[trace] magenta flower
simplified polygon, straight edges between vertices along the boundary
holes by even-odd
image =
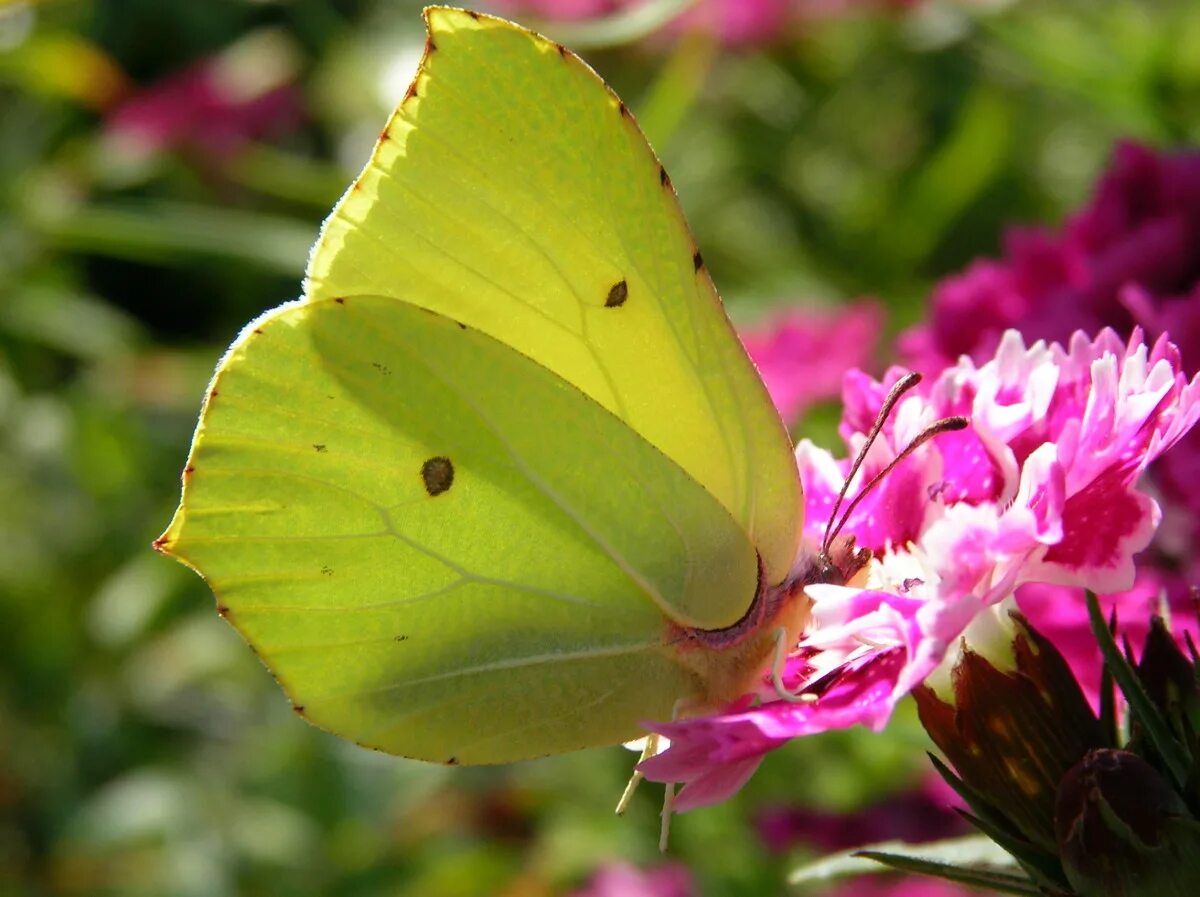
[[[1017,327],[1027,339],[1066,340],[1074,331],[1097,332],[1106,325],[1123,334],[1138,325],[1153,338],[1168,332],[1183,354],[1184,369],[1193,372],[1200,368],[1200,218],[1200,152],[1160,154],[1131,141],[1117,144],[1110,168],[1098,182],[1090,203],[1067,221],[1060,234],[1030,227],[1007,232],[1003,259],[977,261],[961,274],[944,280],[933,294],[928,322],[906,331],[900,342],[905,363],[920,371],[937,372],[964,354],[978,361],[990,357],[1005,330]]]
[[[1019,334],[1010,330],[1000,339],[994,357],[978,367],[966,358],[903,398],[868,455],[861,475],[866,482],[934,421],[953,415],[967,416],[970,428],[939,436],[902,463],[854,511],[843,530],[874,553],[864,588],[823,585],[807,589],[814,603],[811,622],[788,659],[783,682],[806,697],[802,703],[783,701],[766,679],[756,693],[720,714],[651,726],[670,740],[670,748],[639,766],[650,780],[686,783],[674,806],[682,810],[722,800],[742,786],[766,752],[798,736],[859,724],[881,730],[897,702],[953,657],[963,633],[986,625],[996,607],[1024,583],[1046,583],[1104,592],[1128,589],[1135,581],[1133,555],[1146,547],[1160,520],[1159,504],[1135,485],[1144,467],[1178,441],[1200,417],[1200,379],[1187,383],[1176,348],[1163,338],[1149,348],[1137,331],[1127,345],[1109,330],[1092,340],[1077,332],[1067,347],[1039,342],[1027,347]],[[804,441],[796,450],[806,495],[806,535],[817,544],[849,464]],[[857,451],[887,389],[903,373],[893,369],[881,383],[855,371],[846,377],[842,434],[852,454]]]
[[[291,46],[273,32],[258,32],[238,42],[219,55],[199,62],[135,93],[112,112],[107,125],[108,138],[121,142],[122,150],[146,155],[173,150],[188,150],[219,159],[231,155],[248,142],[295,126],[301,119],[301,98],[293,82],[297,66]]]
[[[882,8],[912,6],[915,0],[699,0],[672,23],[672,27],[701,29],[717,35],[728,45],[762,44],[778,40],[806,17],[835,14],[857,7]],[[508,16],[530,14],[551,19],[580,20],[605,16],[644,4],[647,0],[492,0],[490,6],[497,13]]]
[[[652,869],[644,870],[624,862],[612,862],[596,871],[586,886],[572,893],[572,897],[690,897],[697,893],[691,874],[684,865],[676,863],[667,863]]]
[[[931,775],[916,788],[888,797],[851,813],[829,812],[791,805],[772,805],[760,809],[756,816],[756,827],[761,838],[772,851],[781,853],[800,845],[810,846],[823,854],[901,838],[910,843],[921,843],[961,835],[970,830],[964,819],[950,808],[961,804],[961,800],[941,778]]]
[[[763,328],[738,330],[748,354],[756,365],[781,416],[789,423],[798,420],[807,409],[818,402],[836,398],[840,393],[844,372],[854,368],[868,368],[871,364],[883,325],[883,312],[875,302],[859,301],[840,311],[823,314],[797,311],[781,316]]]
[[[946,881],[934,878],[915,876],[860,876],[840,883],[827,892],[827,897],[983,897],[979,891]]]
[[[1101,658],[1087,625],[1085,609],[1081,608],[1077,589],[1045,584],[1026,584],[1016,591],[1016,604],[1021,611],[1062,654],[1094,709],[1098,707],[1101,678]],[[1143,565],[1138,567],[1135,584],[1131,589],[1104,596],[1100,600],[1106,614],[1114,613],[1120,622],[1122,634],[1135,644],[1141,644],[1148,635],[1151,616],[1165,612],[1169,615],[1171,631],[1182,640],[1185,632],[1200,644],[1200,627],[1196,615],[1194,578],[1190,581],[1180,574]],[[1174,451],[1178,451],[1188,440],[1184,440]]]
[[[1200,186],[1200,152],[1158,153],[1130,141],[1116,145],[1112,163],[1097,185],[1090,203],[1068,220],[1060,232],[1033,229],[1015,229],[1006,234],[1004,258],[976,262],[960,275],[946,279],[934,293],[928,322],[901,336],[901,353],[907,365],[934,373],[964,354],[979,362],[990,356],[1005,329],[1017,327],[1027,339],[1066,339],[1076,328],[1094,332],[1107,325],[1123,333],[1138,325],[1154,339],[1166,333],[1181,352],[1181,370],[1190,375],[1200,369]],[[1144,620],[1164,602],[1176,631],[1196,630],[1196,613],[1189,586],[1200,578],[1193,547],[1200,535],[1200,430],[1188,436],[1149,471],[1165,516],[1153,546],[1142,556],[1134,590],[1103,595],[1102,605],[1133,625],[1133,638],[1144,636]],[[1022,587],[1016,601],[1033,625],[1051,638],[1067,658],[1090,698],[1095,700],[1100,661],[1075,591],[1041,585]]]

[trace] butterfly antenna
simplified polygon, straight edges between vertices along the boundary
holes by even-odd
[[[838,534],[862,499],[898,465],[929,440],[941,433],[962,430],[969,426],[969,420],[961,415],[942,419],[932,424],[915,437],[901,452],[867,483],[849,503],[844,513],[835,527],[827,533],[826,545],[830,544]]]
[[[851,482],[865,461],[866,456],[894,407],[901,397],[920,382],[921,374],[914,372],[910,372],[895,383],[889,391],[859,452],[850,468],[830,514],[821,550],[822,556],[828,556],[829,548],[844,520],[834,529],[834,521],[838,519],[838,513]],[[859,492],[860,497],[866,490]]]

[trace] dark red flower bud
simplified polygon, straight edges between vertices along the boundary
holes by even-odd
[[[1056,800],[1055,821],[1062,865],[1070,884],[1081,897],[1192,897],[1200,893],[1200,824],[1191,815],[1180,797],[1149,763],[1129,751],[1102,749],[1089,752],[1062,780]]]
[[[1031,628],[1021,615],[1012,614],[1016,632],[1012,645],[1016,669],[1000,669],[967,647],[952,673],[953,703],[943,702],[929,687],[921,686],[915,692],[922,724],[964,782],[1002,813],[1027,841],[1052,854],[1057,850],[1053,814],[1056,791],[1064,774],[1090,750],[1104,745],[1102,730],[1069,667],[1054,646]]]

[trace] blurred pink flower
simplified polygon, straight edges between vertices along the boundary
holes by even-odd
[[[625,862],[614,862],[602,867],[594,873],[588,884],[572,893],[571,897],[692,897],[698,893],[689,870],[680,863],[667,863],[646,871]]]
[[[1077,589],[1045,584],[1027,584],[1017,590],[1016,605],[1041,634],[1061,652],[1093,708],[1098,710],[1102,661]],[[1134,588],[1099,598],[1106,615],[1115,611],[1121,633],[1133,644],[1143,644],[1149,631],[1151,615],[1167,613],[1171,631],[1182,640],[1185,631],[1200,644],[1200,624],[1197,619],[1195,587],[1181,575],[1143,565],[1138,567]]]
[[[293,80],[297,65],[291,46],[276,32],[259,32],[249,35],[219,54],[194,64],[132,94],[110,114],[107,125],[107,136],[121,144],[121,150],[147,155],[166,151],[189,150],[218,159],[232,155],[247,142],[294,127],[302,119],[302,100]]]
[[[672,23],[673,27],[702,29],[718,35],[725,43],[735,45],[758,44],[776,41],[789,32],[792,26],[809,17],[834,14],[856,8],[898,8],[912,5],[916,0],[698,0]],[[497,13],[508,16],[533,15],[551,19],[576,20],[601,17],[645,4],[646,0],[492,0],[490,6]]]
[[[991,355],[1005,330],[1016,327],[1028,339],[1066,340],[1076,329],[1094,333],[1107,326],[1125,334],[1137,324],[1153,339],[1167,331],[1182,353],[1185,371],[1200,369],[1200,212],[1200,152],[1164,154],[1132,142],[1117,143],[1110,167],[1097,184],[1090,203],[1069,219],[1059,233],[1034,228],[1012,229],[1005,235],[1003,259],[976,261],[961,274],[944,280],[933,293],[928,322],[908,330],[899,340],[904,362],[917,370],[935,373],[965,354],[978,361]]]
[[[825,897],[985,897],[985,893],[937,878],[916,875],[900,877],[888,875],[861,876],[840,882],[825,893]]]
[[[967,628],[1024,583],[1037,582],[1112,593],[1134,585],[1133,555],[1147,546],[1161,518],[1157,502],[1134,486],[1144,467],[1181,438],[1200,416],[1200,379],[1187,383],[1176,348],[1162,339],[1149,348],[1137,330],[1127,345],[1109,330],[1092,340],[1077,332],[1067,347],[1039,342],[1028,347],[1016,331],[1003,335],[993,358],[979,366],[966,358],[902,398],[867,456],[859,483],[867,481],[935,420],[956,414],[968,417],[970,428],[940,435],[899,465],[851,514],[843,531],[874,552],[865,587],[811,585],[812,619],[784,668],[784,683],[807,697],[802,703],[783,701],[765,678],[758,691],[720,714],[652,726],[671,741],[669,749],[639,766],[651,780],[686,783],[675,804],[680,811],[725,799],[744,783],[766,752],[795,737],[860,723],[877,730],[886,724],[896,703],[949,658]],[[849,464],[805,441],[796,450],[806,496],[806,537],[818,544]],[[859,448],[886,391],[903,373],[893,369],[881,383],[855,371],[846,376],[842,434],[852,455]]]
[[[875,302],[861,301],[835,312],[824,313],[796,311],[780,316],[765,327],[739,330],[739,334],[748,353],[756,365],[773,401],[786,422],[795,422],[814,403],[836,398],[840,391],[844,373],[853,368],[870,369],[883,326],[883,312]]]
[[[800,845],[810,846],[823,853],[839,851],[885,841],[901,839],[911,843],[919,843],[966,834],[970,829],[963,818],[950,808],[963,803],[940,776],[931,775],[918,787],[889,797],[853,812],[845,813],[823,811],[791,805],[772,805],[761,808],[756,815],[755,823],[760,836],[772,851],[783,852]]]

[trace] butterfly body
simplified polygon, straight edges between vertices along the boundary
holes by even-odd
[[[361,744],[410,757],[454,764],[505,762],[636,738],[643,722],[720,706],[754,688],[782,631],[793,642],[808,615],[803,576],[794,571],[802,517],[800,489],[787,435],[721,307],[666,176],[626,108],[582,61],[553,42],[503,21],[460,10],[431,8],[425,61],[368,163],[327,221],[311,257],[303,298],[268,312],[243,330],[213,377],[186,469],[181,506],[156,547],[198,570],[212,587],[223,615],[251,643],[307,720]]]

